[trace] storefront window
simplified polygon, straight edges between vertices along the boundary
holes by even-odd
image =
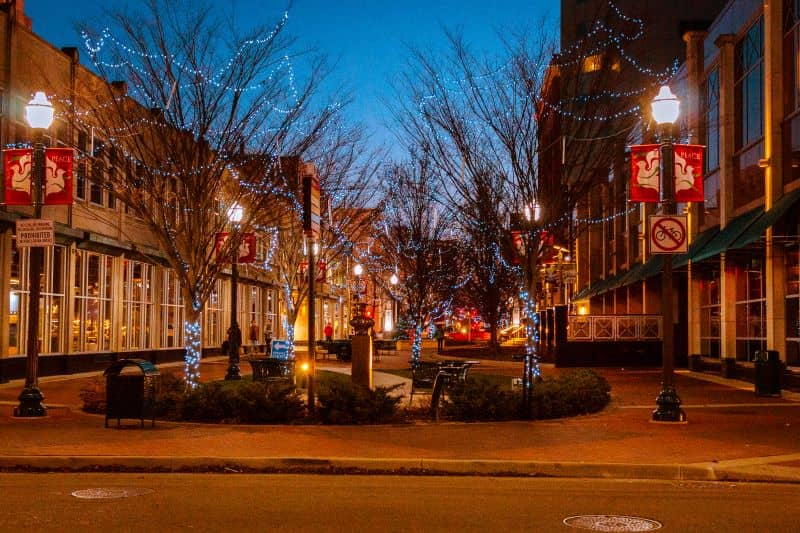
[[[744,37],[736,44],[735,85],[736,134],[735,139],[736,152],[734,166],[734,207],[740,207],[764,195],[764,170],[759,165],[759,160],[763,158],[763,112],[764,106],[763,83],[763,21],[760,17],[748,30]]]
[[[112,291],[113,257],[94,253],[83,250],[75,250],[75,275],[72,287],[74,299],[71,328],[72,352],[93,351],[110,351],[113,331],[112,325],[111,302]]]
[[[125,260],[123,264],[123,320],[121,344],[121,350],[135,350],[152,348],[152,344],[150,334],[152,322],[152,287],[151,282],[152,266],[148,264],[129,260]]]
[[[786,349],[787,350],[786,359],[788,365],[796,366],[800,366],[800,248],[796,245],[791,248],[787,249],[786,262],[786,331],[787,342]]]
[[[221,299],[222,289],[222,280],[216,280],[210,294],[205,308],[203,333],[205,338],[204,345],[209,346],[220,346],[223,340],[222,321],[222,303]]]
[[[162,286],[161,327],[162,331],[161,346],[165,348],[174,348],[183,346],[183,302],[180,285],[178,278],[174,271],[168,270],[164,270]]]
[[[766,290],[762,258],[752,258],[744,268],[737,270],[736,277],[736,359],[742,361],[752,361],[756,351],[766,349],[766,326],[765,315],[766,300],[765,296]]]
[[[720,274],[718,270],[714,270],[711,274],[709,279],[702,281],[701,299],[701,346],[702,354],[709,357],[720,358]]]

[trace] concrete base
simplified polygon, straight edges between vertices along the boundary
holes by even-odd
[[[372,338],[368,335],[351,335],[352,349],[352,365],[351,376],[352,382],[369,388],[373,388],[372,355]]]

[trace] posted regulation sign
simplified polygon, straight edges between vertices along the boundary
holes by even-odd
[[[52,220],[44,219],[18,219],[16,222],[16,247],[39,247],[52,246],[55,244],[54,235],[54,224]]]
[[[684,253],[688,250],[687,227],[687,217],[684,215],[676,215],[658,216],[654,215],[650,217],[650,247],[651,253],[658,254],[671,254]]]

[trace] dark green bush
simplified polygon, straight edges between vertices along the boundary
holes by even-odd
[[[555,378],[545,378],[534,383],[531,396],[531,418],[537,419],[559,418],[601,411],[610,402],[610,387],[606,379],[587,368],[569,371]],[[445,415],[454,419],[463,421],[520,419],[523,415],[521,390],[504,391],[496,384],[477,378],[471,378],[465,383],[452,387],[445,404]]]
[[[169,388],[159,395],[156,406],[156,415],[164,419],[202,422],[262,424],[269,423],[291,423],[303,418],[305,411],[304,402],[292,387],[284,385],[268,385],[248,380],[234,383],[217,382],[202,384],[195,389],[183,392]]]
[[[398,419],[398,407],[402,400],[402,396],[394,396],[390,394],[400,386],[386,387],[377,387],[373,390],[344,381],[331,381],[322,385],[319,390],[318,399],[320,406],[318,411],[321,421],[326,424],[375,424],[392,422]]]

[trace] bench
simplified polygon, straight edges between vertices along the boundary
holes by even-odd
[[[441,380],[441,387],[445,392],[449,385],[453,383],[463,383],[466,381],[470,368],[479,363],[477,361],[443,360],[444,361],[411,361],[412,383],[409,404],[413,401],[413,395],[420,389],[430,389],[430,394],[435,395],[437,380]]]
[[[294,384],[295,376],[295,360],[291,359],[263,358],[250,358],[249,360],[252,370],[253,381],[268,383],[282,382],[290,384]]]

